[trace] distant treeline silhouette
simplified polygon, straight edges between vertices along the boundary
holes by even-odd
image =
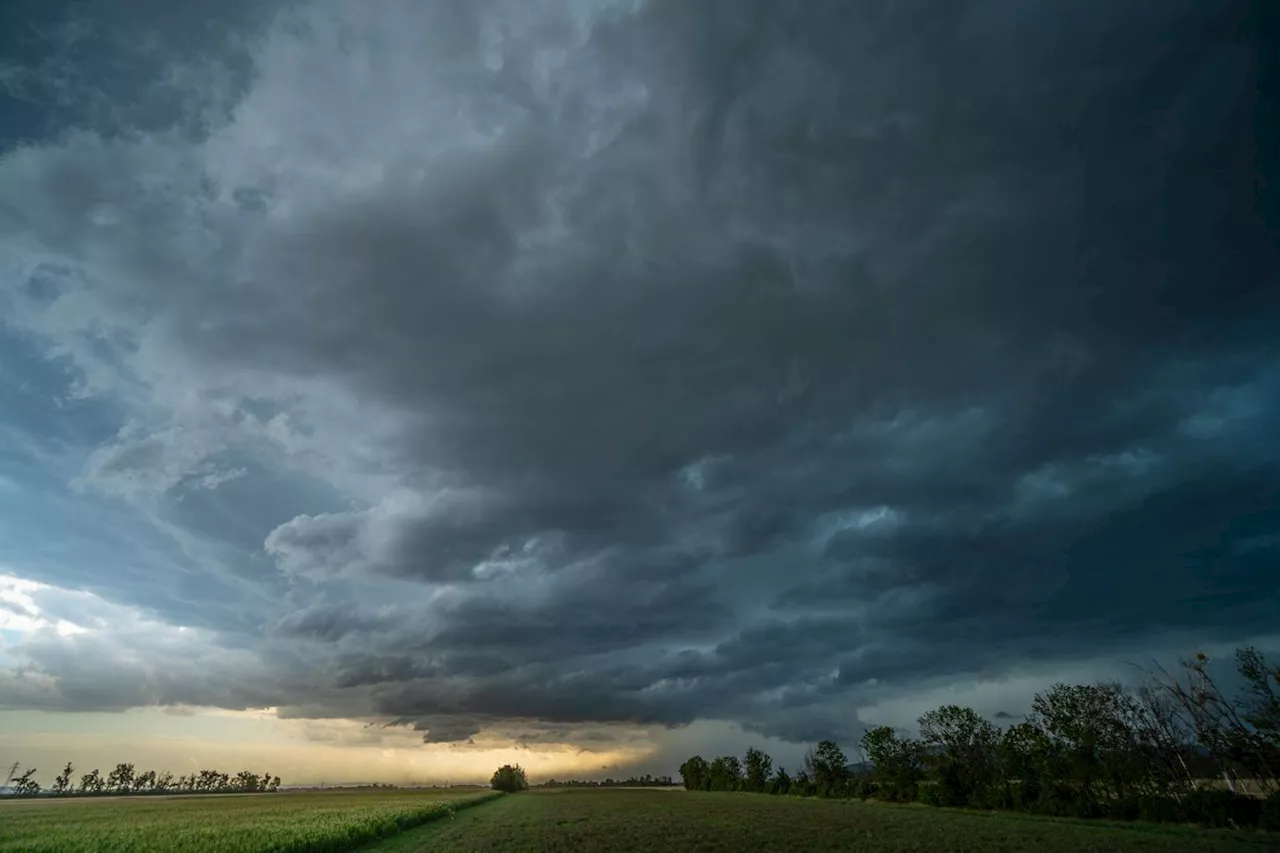
[[[273,793],[279,789],[281,779],[268,773],[260,776],[248,769],[232,775],[214,770],[201,770],[192,774],[175,777],[167,771],[136,771],[133,763],[120,763],[104,777],[97,768],[76,778],[74,765],[68,762],[49,788],[44,788],[36,779],[37,768],[31,768],[19,773],[20,763],[12,764],[4,785],[0,789],[7,797],[64,796],[84,796],[173,794]]]
[[[749,749],[745,756],[691,757],[679,767],[683,786],[689,790],[730,791],[921,802],[929,805],[1016,810],[1052,815],[1205,824],[1213,827],[1280,829],[1280,668],[1268,663],[1258,649],[1247,647],[1236,651],[1235,662],[1245,687],[1235,699],[1226,696],[1209,672],[1209,660],[1203,653],[1181,663],[1181,672],[1148,671],[1148,682],[1132,690],[1111,682],[1088,685],[1057,684],[1034,697],[1031,713],[1022,721],[1002,729],[971,709],[948,704],[919,717],[919,736],[912,739],[885,725],[867,731],[858,745],[866,760],[851,766],[836,741],[824,740],[807,754],[803,766],[792,776],[758,749]]]
[[[638,777],[633,776],[626,779],[617,779],[607,778],[603,781],[589,780],[560,780],[550,779],[536,786],[544,788],[601,787],[670,787],[680,784],[671,777],[667,775],[656,777],[646,774]]]

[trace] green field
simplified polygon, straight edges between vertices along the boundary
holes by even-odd
[[[763,850],[957,853],[963,851],[1030,851],[1041,853],[1196,851],[1200,853],[1256,853],[1280,849],[1276,836],[1166,826],[1060,820],[1007,813],[975,813],[923,807],[740,794],[650,790],[581,790],[534,792],[506,797],[478,808],[464,808],[490,798],[473,790],[462,792],[349,791],[230,796],[0,802],[0,853],[203,851],[369,851],[373,853],[440,853],[526,851],[744,851]]]
[[[0,853],[64,853],[79,852],[160,853],[249,853],[260,850],[275,853],[325,853],[350,850],[359,845],[449,814],[491,796],[473,789],[459,792],[346,791],[179,797],[155,797],[13,801],[0,802]]]
[[[810,800],[749,794],[624,790],[589,791],[575,790],[519,794],[459,815],[456,820],[431,825],[369,847],[370,853],[440,853],[528,851],[733,851],[858,851],[862,853],[950,852],[1125,853],[1129,851],[1219,853],[1259,853],[1280,848],[1280,838],[1178,827],[1060,820],[1005,813],[979,813],[848,801]]]

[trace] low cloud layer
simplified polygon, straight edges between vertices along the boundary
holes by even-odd
[[[1247,4],[944,2],[460,2],[310,3],[163,14],[148,3],[83,5],[42,16],[3,45],[8,136],[0,140],[0,407],[11,444],[0,457],[0,504],[25,502],[8,571],[139,615],[138,631],[113,616],[83,634],[56,630],[66,600],[19,613],[21,640],[0,648],[0,705],[30,709],[115,710],[147,704],[280,708],[283,716],[364,719],[416,728],[428,742],[462,742],[491,729],[583,737],[582,727],[723,721],[762,738],[845,737],[944,680],[975,683],[1063,666],[1249,639],[1280,625],[1275,569],[1280,545],[1280,353],[1272,159],[1280,146],[1263,97],[1270,59]]]

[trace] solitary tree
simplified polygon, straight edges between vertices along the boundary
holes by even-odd
[[[508,793],[514,793],[525,790],[529,787],[525,771],[518,765],[504,765],[494,772],[489,785],[492,789]]]

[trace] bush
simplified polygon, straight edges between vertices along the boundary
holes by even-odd
[[[1280,791],[1270,795],[1262,801],[1259,824],[1259,828],[1269,831],[1280,831]]]
[[[866,777],[860,777],[851,780],[849,790],[849,795],[864,800],[880,798],[880,785],[873,779]]]
[[[1136,819],[1149,822],[1170,823],[1186,822],[1186,811],[1182,802],[1170,796],[1149,796],[1140,798],[1138,802],[1138,812]]]
[[[514,793],[525,790],[529,787],[525,771],[518,765],[503,765],[493,775],[490,782],[491,789],[507,793]]]
[[[1255,827],[1260,824],[1263,816],[1264,801],[1255,798],[1225,790],[1201,790],[1190,791],[1183,799],[1185,820],[1217,828],[1242,827]]]
[[[994,797],[995,803],[994,808],[1019,811],[1035,811],[1035,805],[1040,797],[1040,783],[1034,779],[1008,782],[1001,788],[995,790]]]
[[[917,790],[917,801],[925,805],[939,807],[947,805],[944,788],[940,783],[933,781],[926,781],[919,783]]]
[[[1094,818],[1103,816],[1102,811],[1098,804],[1068,784],[1058,783],[1049,783],[1040,786],[1037,799],[1029,805],[1029,811],[1057,817]]]

